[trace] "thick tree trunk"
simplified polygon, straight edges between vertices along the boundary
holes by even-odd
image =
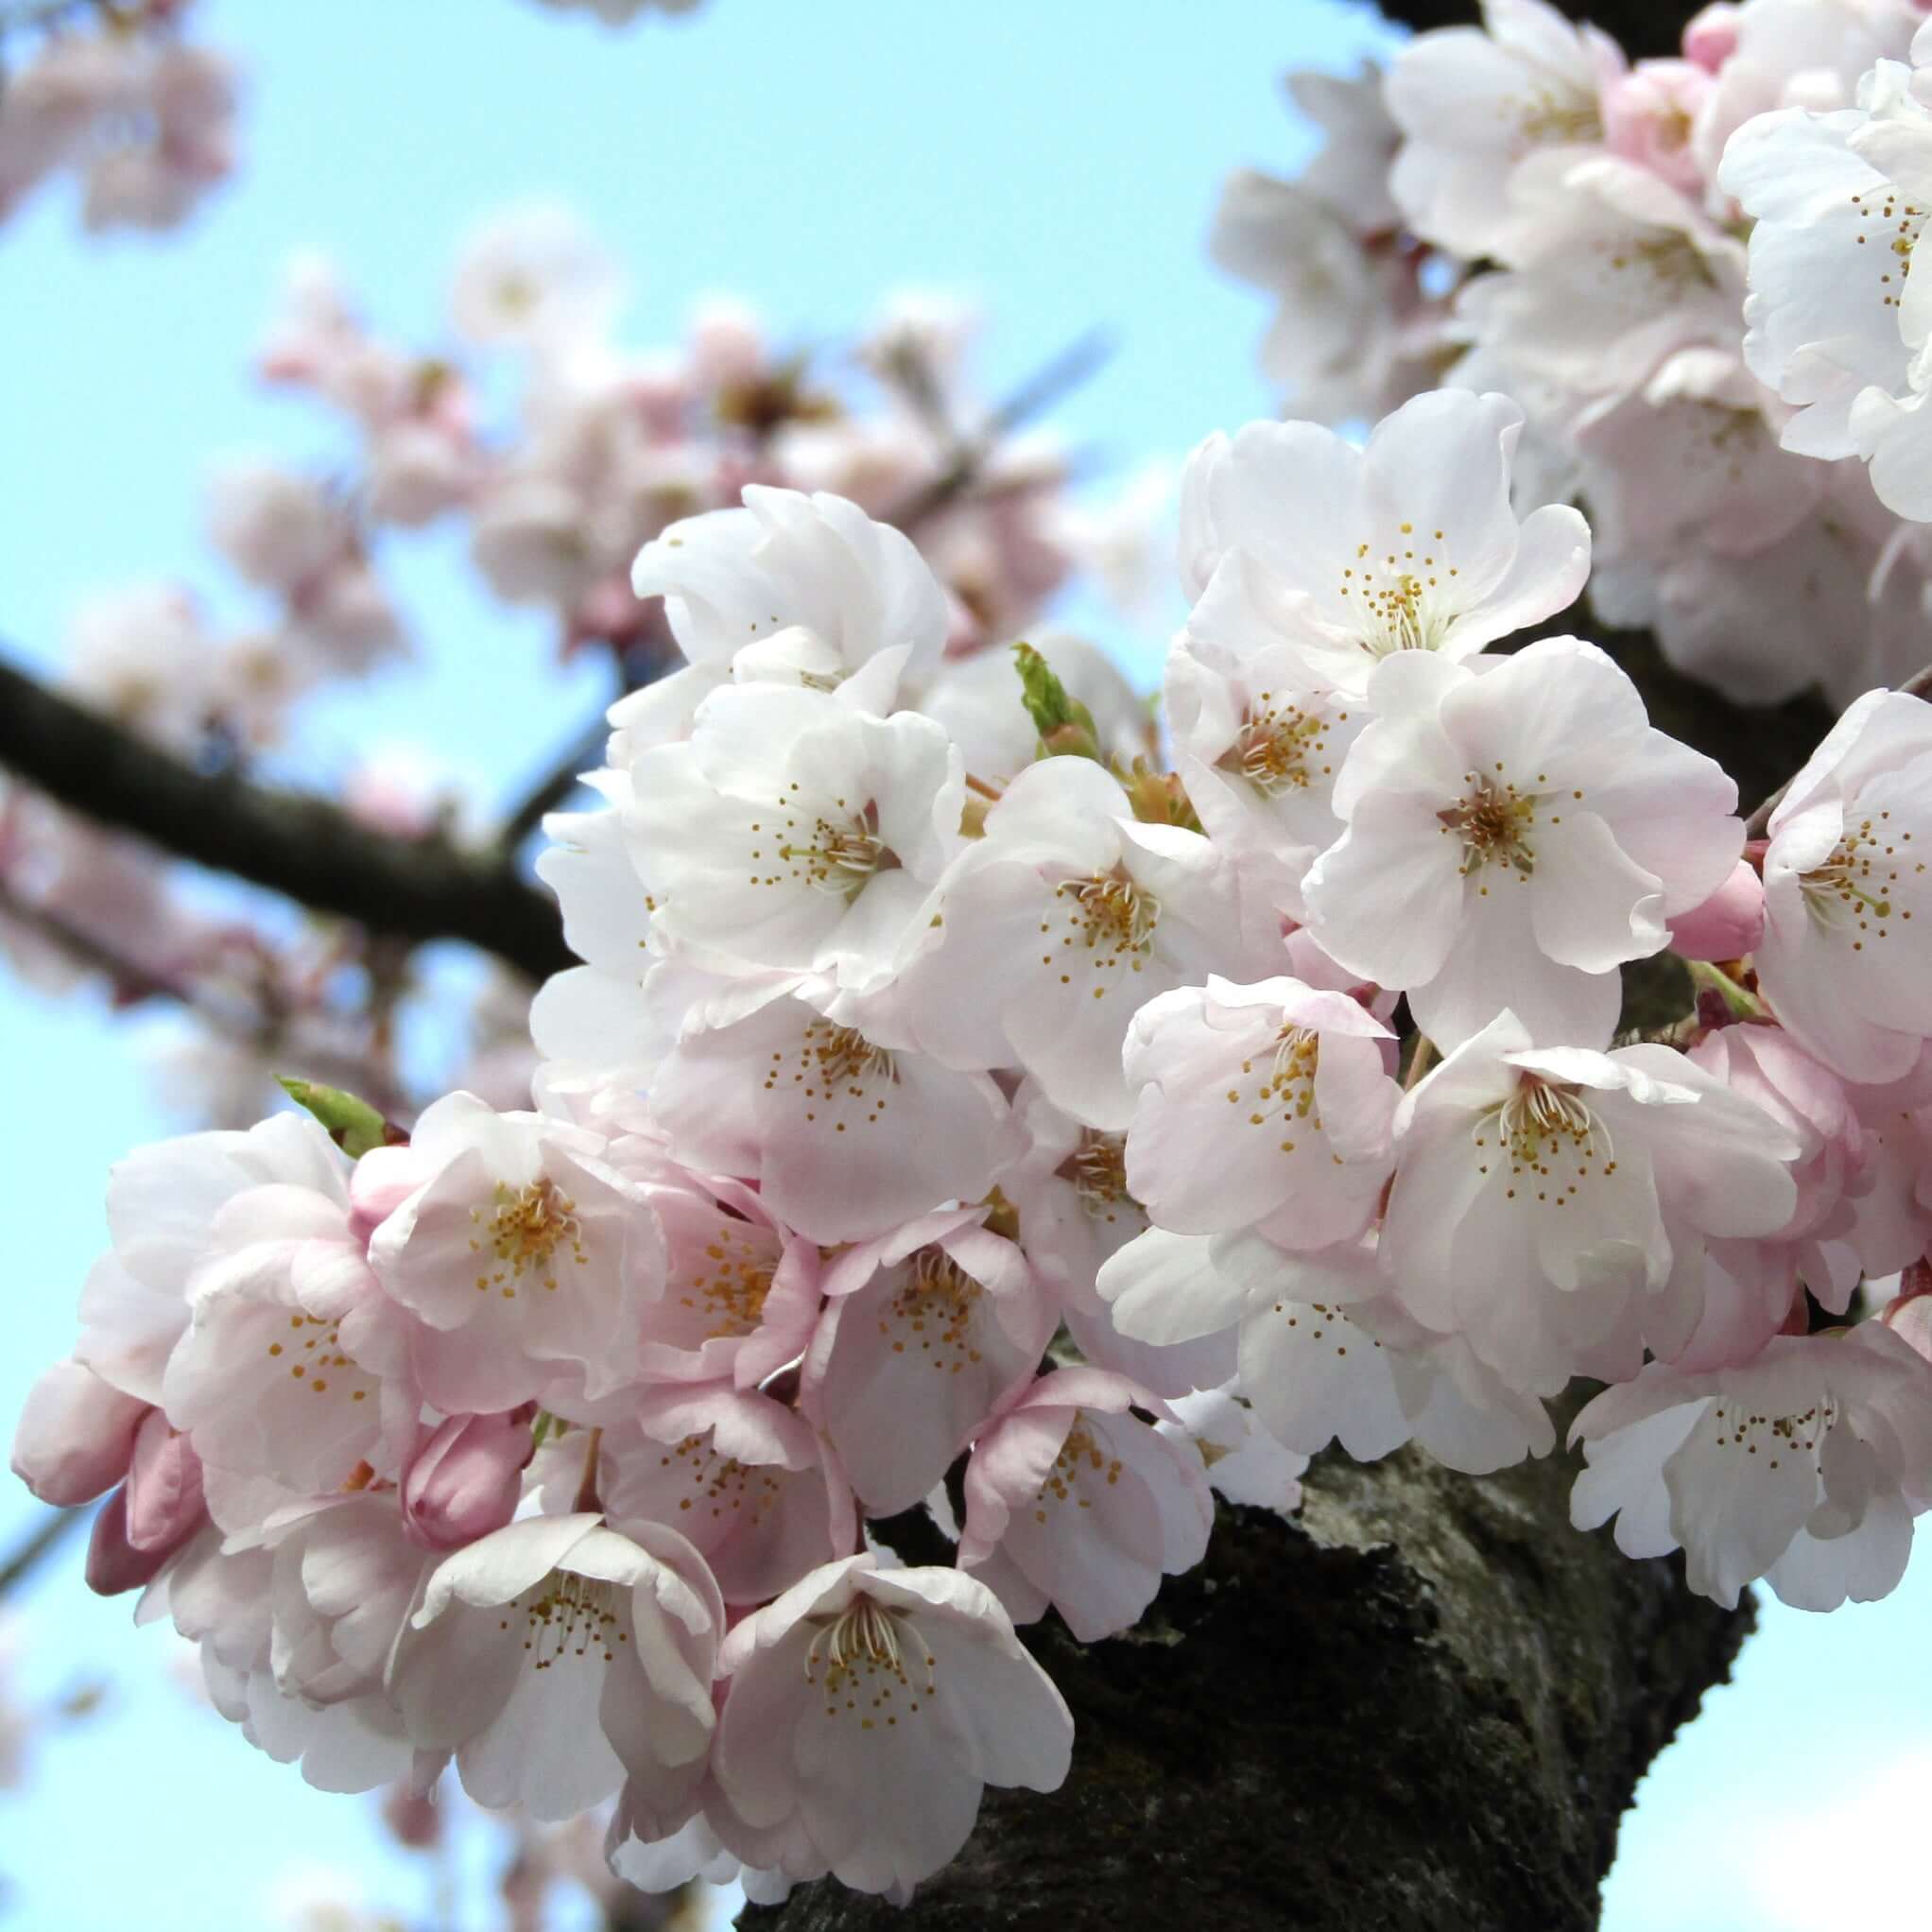
[[[1596,1923],[1598,1889],[1638,1776],[1711,1685],[1723,1680],[1752,1618],[1689,1596],[1675,1561],[1633,1562],[1566,1520],[1572,1462],[1563,1455],[1485,1480],[1457,1476],[1407,1450],[1377,1466],[1326,1457],[1311,1472],[1300,1518],[1224,1509],[1206,1564],[1169,1585],[1135,1632],[1082,1649],[1051,1619],[1031,1635],[1079,1725],[1072,1773],[1061,1793],[991,1792],[968,1848],[903,1911],[826,1882],[800,1889],[782,1908],[748,1910],[738,1923],[760,1932],[1116,1932],[1139,1926],[1235,1932],[1581,1932]]]

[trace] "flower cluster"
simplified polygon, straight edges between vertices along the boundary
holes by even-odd
[[[1294,77],[1296,99],[1321,123],[1326,145],[1298,182],[1238,173],[1227,186],[1213,240],[1217,259],[1282,302],[1263,354],[1298,413],[1331,422],[1380,414],[1436,382],[1507,392],[1527,411],[1524,474],[1539,497],[1584,505],[1597,536],[1592,608],[1606,624],[1652,630],[1671,661],[1740,702],[1766,703],[1818,684],[1836,704],[1919,669],[1932,582],[1932,446],[1920,423],[1932,372],[1908,270],[1932,184],[1932,128],[1906,59],[1923,14],[1903,0],[1715,0],[1687,24],[1680,57],[1629,61],[1613,41],[1538,0],[1485,0],[1482,24],[1425,32],[1400,50],[1385,75]]]
[[[1168,743],[1106,661],[1074,650],[950,660],[947,589],[907,537],[841,496],[759,486],[647,542],[630,585],[677,642],[680,668],[614,706],[599,810],[554,816],[543,866],[580,960],[538,996],[534,1110],[451,1094],[403,1130],[345,1095],[301,1091],[312,1112],[143,1149],[116,1170],[77,1351],[38,1385],[14,1465],[50,1501],[103,1494],[88,1572],[197,1644],[215,1702],[258,1746],[330,1789],[457,1771],[472,1798],[555,1820],[608,1804],[613,1870],[647,1888],[738,1873],[753,1897],[822,1874],[902,1900],[964,1843],[986,1784],[1051,1790],[1068,1771],[1072,1716],[1014,1630],[1054,1612],[1082,1644],[1119,1634],[1208,1549],[1214,1497],[1290,1509],[1306,1458],[1331,1442],[1369,1459],[1413,1441],[1454,1469],[1486,1473],[1554,1448],[1547,1401],[1580,1375],[1608,1384],[1573,1424],[1589,1456],[1574,1511],[1640,1556],[1682,1546],[1692,1586],[1730,1604],[1751,1578],[1817,1609],[1890,1590],[1932,1491],[1932,1374],[1919,1294],[1852,1326],[1860,1275],[1925,1270],[1932,1084],[1932,704],[1880,689],[1857,699],[1749,844],[1730,779],[1658,730],[1613,660],[1574,636],[1494,649],[1569,605],[1589,573],[1590,529],[1573,508],[1511,504],[1521,412],[1497,394],[1420,394],[1355,447],[1309,423],[1256,423],[1201,445],[1183,475],[1181,562],[1192,610],[1167,663]],[[1617,1041],[1622,967],[1669,952],[1693,964],[1700,1003],[1662,1035]]]
[[[1073,506],[1065,457],[1044,435],[1009,432],[967,383],[971,317],[930,297],[895,302],[846,359],[811,362],[774,344],[742,307],[712,302],[675,347],[640,353],[620,340],[622,276],[598,241],[559,208],[533,205],[489,221],[454,264],[448,308],[462,357],[393,339],[369,324],[320,261],[299,261],[258,358],[265,382],[319,407],[350,457],[313,471],[246,456],[220,464],[207,491],[207,536],[255,618],[226,628],[181,583],[144,583],[93,597],[75,613],[62,679],[69,693],[146,740],[200,767],[270,772],[301,756],[306,706],[354,682],[405,674],[417,647],[390,574],[400,547],[429,528],[461,533],[481,583],[502,604],[530,612],[558,655],[606,659],[613,687],[647,684],[679,656],[659,600],[632,592],[630,568],[640,548],[683,516],[738,503],[747,487],[832,489],[913,531],[939,574],[936,647],[962,657],[1018,633],[1077,575],[1131,576],[1140,510]],[[109,836],[21,787],[0,784],[0,952],[45,988],[105,973],[121,1001],[162,1001],[187,1014],[181,1045],[164,1066],[170,1102],[192,1118],[241,1125],[261,1113],[277,1069],[344,1085],[405,1113],[408,1083],[390,1048],[414,981],[405,953],[342,923],[299,932],[223,909],[218,918],[139,840]],[[339,778],[339,802],[366,827],[404,839],[445,837],[479,857],[537,829],[534,809],[507,830],[431,761],[377,746]],[[527,986],[503,974],[473,995],[462,1080],[509,1104],[528,1094]]]
[[[186,41],[181,31],[190,0],[131,0],[112,7],[101,0],[76,0],[40,9],[40,38],[29,58],[8,68],[5,112],[0,114],[0,222],[54,178],[70,173],[80,182],[83,222],[91,230],[169,230],[183,222],[233,168],[234,74],[227,59]]]

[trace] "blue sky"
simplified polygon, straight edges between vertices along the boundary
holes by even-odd
[[[202,0],[200,33],[242,57],[249,78],[242,175],[181,238],[91,244],[57,193],[0,233],[0,637],[33,661],[52,663],[75,603],[93,590],[160,575],[185,578],[237,616],[248,610],[199,542],[199,484],[214,456],[253,449],[298,461],[329,454],[321,421],[250,386],[245,370],[292,250],[322,249],[387,330],[436,341],[448,261],[464,229],[505,201],[542,194],[576,205],[623,259],[632,287],[627,338],[667,341],[700,294],[724,290],[751,302],[780,339],[837,340],[905,285],[959,290],[986,312],[980,371],[996,392],[1095,323],[1118,337],[1119,354],[1055,420],[1113,476],[1269,408],[1251,359],[1263,308],[1208,268],[1200,246],[1220,175],[1239,163],[1286,166],[1303,148],[1276,84],[1289,63],[1344,66],[1383,35],[1370,14],[1295,0],[1231,0],[1195,9],[1089,0],[925,9],[846,0],[710,0],[696,17],[616,34],[519,0],[336,0],[326,8]],[[1771,1611],[1732,1686],[1648,1779],[1609,1894],[1608,1932],[1767,1932],[1919,1926],[1904,1890],[1913,1837],[1904,1808],[1932,1768],[1932,1678],[1908,1662],[1932,1609],[1932,1562],[1889,1604],[1823,1620]],[[105,1713],[43,1748],[27,1792],[0,1800],[4,1932],[206,1932],[267,1924],[267,1894],[291,1866],[364,1864],[373,1897],[420,1912],[423,1879],[388,1859],[362,1804],[317,1796],[195,1711],[164,1671],[168,1641],[81,1590],[66,1565],[19,1600],[19,1681],[37,1699],[106,1677]],[[111,1160],[170,1128],[129,1029],[88,1001],[47,1002],[0,982],[5,1253],[13,1315],[0,1366],[0,1418],[9,1423],[38,1366],[68,1346],[80,1276],[102,1239],[100,1183]],[[397,547],[391,572],[425,643],[423,663],[315,713],[302,756],[318,772],[340,770],[367,739],[418,738],[500,801],[546,766],[595,705],[594,674],[554,669],[541,621],[507,616],[476,593],[457,547],[436,540]],[[1871,1897],[1809,1893],[1801,1834],[1872,1874]],[[0,1544],[33,1520],[28,1498],[0,1488]],[[485,1923],[474,1884],[459,1927]]]

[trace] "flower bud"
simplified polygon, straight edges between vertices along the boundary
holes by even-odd
[[[444,1421],[421,1442],[405,1475],[402,1487],[403,1515],[415,1541],[432,1549],[457,1549],[507,1525],[514,1514],[521,1490],[521,1474],[535,1450],[528,1406],[500,1414],[457,1416]]]
[[[1672,949],[1684,958],[1714,961],[1739,959],[1755,949],[1762,938],[1764,926],[1764,890],[1758,875],[1749,864],[1741,859],[1722,886],[1698,907],[1668,921]]]
[[[84,1365],[68,1358],[50,1367],[35,1382],[23,1407],[14,1440],[10,1466],[36,1496],[52,1505],[69,1507],[90,1502],[126,1475],[142,1419],[150,1412],[148,1406],[114,1389]]]
[[[130,1466],[122,1492],[127,1541],[134,1550],[169,1554],[189,1538],[206,1519],[200,1461],[187,1436],[174,1431],[162,1410],[150,1408],[136,1436]]]

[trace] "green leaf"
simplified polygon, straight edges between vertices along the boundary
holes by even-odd
[[[301,1106],[310,1113],[328,1131],[332,1139],[352,1158],[359,1159],[367,1151],[391,1144],[393,1138],[380,1112],[357,1096],[331,1087],[293,1078],[278,1077],[278,1084]]]
[[[1099,755],[1096,728],[1090,713],[1078,700],[1072,699],[1043,656],[1027,643],[1018,642],[1012,648],[1023,689],[1023,702],[1037,729],[1045,755],[1080,755],[1097,759]]]

